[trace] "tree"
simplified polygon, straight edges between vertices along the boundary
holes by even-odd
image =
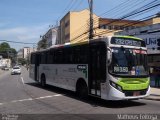
[[[39,41],[38,44],[38,49],[37,47],[38,50],[42,49],[46,49],[47,47],[47,42],[46,44],[47,40],[45,39],[43,39]]]
[[[23,58],[18,58],[18,63],[21,63],[23,65],[27,64],[27,60]]]
[[[13,48],[11,48],[9,44],[5,42],[4,42],[0,44],[0,55],[2,55],[4,59],[5,58],[9,58],[13,61],[11,62],[15,62],[17,51]]]
[[[10,45],[8,43],[4,42],[0,44],[0,53],[1,51],[5,51],[9,49],[10,49]]]

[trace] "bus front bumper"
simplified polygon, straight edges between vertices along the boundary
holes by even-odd
[[[107,100],[131,100],[144,98],[150,95],[150,87],[149,85],[148,89],[144,90],[134,91],[124,91],[122,92],[111,86],[110,85],[110,89],[108,93],[109,93],[107,97]]]

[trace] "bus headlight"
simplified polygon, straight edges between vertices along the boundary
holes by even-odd
[[[120,91],[123,92],[122,87],[112,81],[110,81],[110,85]]]

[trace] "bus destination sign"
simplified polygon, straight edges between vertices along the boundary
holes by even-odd
[[[144,47],[145,45],[145,43],[143,43],[144,41],[137,40],[124,38],[112,38],[111,43],[111,44],[124,45],[135,46],[140,47]]]

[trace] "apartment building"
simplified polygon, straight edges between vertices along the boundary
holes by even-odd
[[[68,12],[60,21],[60,28],[59,41],[56,43],[61,44],[62,44],[70,42],[72,43],[76,42],[80,42],[86,40],[88,40],[89,33],[88,35],[89,27],[89,20],[90,14],[89,10],[85,9],[86,10],[78,11]],[[93,16],[94,22],[93,26],[95,27],[95,28],[99,26],[99,18],[98,16],[94,14]],[[96,32],[94,29],[94,33]]]
[[[63,44],[69,42],[73,43],[78,42],[86,41],[89,40],[89,21],[90,13],[88,9],[84,9],[86,10],[78,11],[68,12],[60,21],[59,34],[57,44]],[[93,15],[93,20],[94,20],[93,24],[94,30],[93,34],[93,38],[96,38],[101,36],[105,36],[114,35],[115,32],[121,31],[127,29],[131,29],[139,27],[144,26],[148,23],[144,22],[142,22],[134,20],[123,20],[117,19],[101,18],[98,16],[94,14]]]
[[[60,21],[60,23],[59,27],[49,29],[48,31],[43,37],[46,41],[47,47],[49,47],[55,44],[64,44],[70,42],[68,43],[73,43],[87,41],[89,40],[89,25],[90,11],[87,9],[80,11],[71,11],[66,14]],[[160,22],[160,18],[159,17],[155,17],[151,19],[145,21],[129,20],[114,19],[106,18],[101,18],[95,14],[93,14],[93,28],[94,26],[93,34],[93,38],[97,38],[98,37],[114,35],[116,33],[122,31],[126,31],[136,29],[138,29],[145,26],[156,24]]]
[[[23,58],[27,60],[28,59],[30,58],[28,58],[31,52],[36,51],[36,49],[34,48],[29,47],[25,47],[21,49],[20,49],[17,54],[17,58]]]
[[[43,37],[43,39],[47,40],[46,41],[47,46],[46,44],[46,46],[47,48],[53,46],[51,45],[55,45],[58,38],[58,27],[52,27],[54,28],[50,28]]]

